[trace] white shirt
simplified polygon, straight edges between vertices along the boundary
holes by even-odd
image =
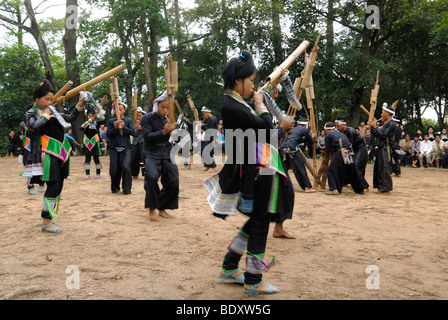
[[[427,142],[425,141],[421,141],[420,146],[420,153],[423,154],[427,154],[432,153],[433,149],[433,145],[431,141],[428,140]]]

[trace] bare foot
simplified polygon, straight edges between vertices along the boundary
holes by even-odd
[[[305,192],[308,193],[313,193],[318,191],[315,189],[309,188],[305,188]]]
[[[295,239],[297,238],[291,235],[283,229],[283,223],[276,223],[275,228],[273,233],[273,237],[278,238]]]
[[[150,209],[149,216],[150,221],[154,222],[158,222],[158,215],[156,209]]]
[[[159,215],[164,218],[171,218],[171,214],[170,216],[165,210],[159,210]]]

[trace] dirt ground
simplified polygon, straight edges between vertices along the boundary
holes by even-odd
[[[143,177],[133,181],[132,195],[112,194],[110,190],[109,157],[101,157],[103,168],[101,179],[84,180],[83,157],[72,157],[71,175],[65,182],[57,225],[63,230],[62,234],[54,235],[40,232],[42,194],[27,195],[25,179],[18,175],[24,167],[14,158],[0,159],[0,235],[1,239],[0,262],[0,299],[26,300],[103,300],[107,299],[168,300],[323,300],[346,299],[377,300],[396,299],[435,300],[448,299],[448,220],[445,200],[448,196],[448,170],[403,168],[401,177],[393,177],[394,189],[390,196],[377,195],[374,189],[364,195],[357,195],[349,188],[344,188],[342,195],[335,196],[325,195],[323,190],[313,194],[303,193],[292,175],[296,193],[293,219],[285,221],[285,229],[297,238],[293,240],[273,238],[271,229],[268,238],[266,254],[268,260],[275,255],[276,265],[265,274],[265,279],[281,288],[280,294],[253,297],[245,294],[241,286],[225,283],[217,277],[228,244],[247,218],[242,213],[224,220],[212,216],[206,200],[207,192],[202,183],[213,174],[205,171],[200,164],[193,165],[192,170],[183,170],[179,165],[180,181],[180,209],[170,212],[174,218],[150,222],[147,210],[144,205]],[[368,164],[366,178],[372,183],[373,165]],[[246,267],[243,259],[241,269]]]

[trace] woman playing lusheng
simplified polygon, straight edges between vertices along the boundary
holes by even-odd
[[[33,95],[34,105],[26,114],[26,124],[33,133],[33,138],[31,151],[32,155],[41,156],[42,162],[40,165],[41,171],[33,175],[42,174],[42,180],[48,184],[43,199],[41,216],[43,220],[41,231],[45,232],[54,233],[61,233],[59,227],[54,226],[53,220],[57,215],[59,206],[60,196],[63,186],[64,180],[68,177],[70,169],[70,157],[71,147],[69,142],[65,137],[64,129],[59,121],[55,116],[50,108],[54,93],[52,85],[46,80],[35,88]],[[62,118],[67,122],[74,122],[83,107],[85,93],[81,92],[78,104],[73,109],[70,115],[61,114]],[[32,156],[31,159],[36,159],[36,156]]]
[[[250,52],[244,51],[239,57],[231,59],[223,73],[225,92],[221,114],[226,135],[230,139],[234,139],[233,143],[226,139],[228,160],[221,171],[206,181],[205,185],[210,194],[207,200],[212,208],[215,216],[224,217],[228,214],[235,214],[236,208],[250,217],[230,245],[224,259],[219,277],[232,282],[244,284],[244,292],[249,294],[264,293],[277,293],[280,289],[262,280],[262,271],[270,268],[273,263],[266,265],[264,261],[267,236],[272,214],[291,211],[291,203],[287,196],[286,187],[287,179],[280,160],[277,167],[262,165],[257,161],[252,163],[253,155],[252,151],[261,146],[261,136],[265,133],[267,138],[272,128],[272,118],[264,103],[264,95],[253,92],[256,69]],[[241,130],[245,133],[253,132],[256,137],[256,141],[251,141],[237,134],[230,136],[232,130]],[[238,269],[239,260],[246,253],[247,270],[243,275]],[[254,94],[254,106],[250,105],[243,100]],[[274,147],[269,150],[272,156],[276,151]],[[269,146],[265,143],[263,147]]]

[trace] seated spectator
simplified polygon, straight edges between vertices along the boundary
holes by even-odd
[[[371,130],[369,129],[368,128],[365,132],[366,136],[365,134],[364,141],[365,141],[368,155],[368,159],[369,163],[372,163],[374,159],[374,153],[373,151],[375,146],[374,145],[374,138],[371,134]]]
[[[410,157],[411,153],[411,146],[412,142],[410,139],[410,135],[408,134],[406,134],[404,139],[401,139],[399,144],[400,150],[404,151],[406,153],[400,156],[400,162],[402,166],[403,164],[407,167],[409,166],[408,163],[408,157]]]
[[[411,159],[412,163],[411,166],[416,169],[418,164],[420,152],[420,146],[421,142],[419,138],[420,137],[419,134],[415,134],[414,137],[413,141],[411,144]]]
[[[424,135],[424,139],[425,140],[421,141],[420,148],[420,156],[419,154],[420,167],[423,167],[424,161],[425,159],[426,161],[425,169],[427,166],[431,166],[432,155],[433,151],[433,145],[431,141],[429,141],[429,135],[430,134],[426,133]]]
[[[445,141],[444,144],[444,155],[441,162],[442,164],[442,168],[448,168],[448,141]]]
[[[434,135],[435,139],[433,142],[433,150],[431,162],[431,166],[434,166],[433,162],[436,161],[436,166],[437,168],[441,168],[441,164],[444,154],[444,143],[441,139],[441,135],[437,133]]]

